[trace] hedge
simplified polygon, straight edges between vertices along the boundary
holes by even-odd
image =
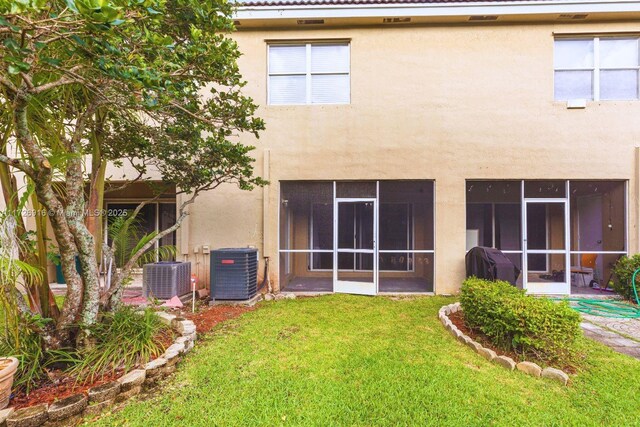
[[[624,256],[617,261],[613,268],[614,277],[613,278],[613,288],[617,294],[628,300],[636,301],[631,284],[633,274],[636,269],[640,268],[640,254],[636,254],[630,257]],[[636,278],[636,285],[640,295],[640,278],[640,273]]]
[[[576,341],[581,334],[579,313],[569,307],[566,301],[555,302],[546,298],[539,298],[527,295],[507,282],[501,281],[493,282],[476,278],[469,278],[463,284],[461,291],[461,304],[466,325],[470,328],[487,336],[496,347],[508,351],[513,351],[524,359],[534,359],[547,363],[571,363],[577,354]]]

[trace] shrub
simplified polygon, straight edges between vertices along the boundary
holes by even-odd
[[[614,279],[613,282],[613,288],[619,295],[628,300],[635,300],[635,298],[631,284],[633,274],[640,266],[640,254],[637,254],[630,257],[624,256],[617,261],[613,268]],[[636,277],[636,286],[640,289],[640,277]]]
[[[547,363],[570,363],[575,360],[577,339],[580,335],[580,315],[569,307],[568,301],[556,302],[549,299],[533,297],[503,281],[494,282],[470,277],[463,283],[461,295],[461,304],[467,326],[486,335],[496,347],[516,353],[526,359],[535,359]]]
[[[94,379],[109,372],[113,372],[118,369],[129,370],[136,366],[147,362],[153,357],[158,356],[166,350],[163,341],[170,341],[161,337],[171,335],[171,330],[159,320],[152,309],[148,308],[141,312],[131,306],[123,306],[113,313],[106,313],[100,321],[89,328],[91,336],[95,344],[79,353],[79,362],[71,371],[81,381]]]
[[[45,319],[38,315],[33,315],[25,313],[15,317],[15,329],[3,328],[0,334],[0,356],[11,356],[17,358],[19,363],[13,386],[17,390],[23,390],[27,394],[42,381],[48,378],[48,370],[51,366],[68,363],[74,360],[73,353],[64,349],[54,350],[47,348],[43,338],[46,326],[50,319]]]

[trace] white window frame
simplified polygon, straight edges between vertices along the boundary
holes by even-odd
[[[556,68],[554,63],[554,82],[556,72],[561,71],[588,71],[592,72],[592,98],[588,100],[599,101],[636,101],[640,100],[640,37],[636,36],[612,36],[608,37],[556,37],[554,40],[554,50],[556,41],[578,41],[593,40],[593,66],[589,68]],[[621,70],[619,71],[630,70],[636,70],[639,79],[637,87],[636,97],[633,99],[621,99],[623,100],[608,99],[602,100],[600,94],[600,71],[608,71]],[[628,67],[614,68],[616,67],[603,68],[600,64],[600,40],[636,40],[638,45],[639,53],[639,60],[637,67]],[[558,102],[564,102],[568,100],[560,100],[555,98],[555,84],[554,86],[554,100]]]
[[[350,41],[340,40],[338,41],[308,42],[302,43],[268,43],[267,56],[267,101],[268,105],[273,106],[308,105],[347,105],[351,103],[351,83],[350,79],[351,71],[351,66]],[[312,75],[336,75],[347,76],[349,79],[349,91],[346,102],[320,103],[316,102],[312,102]],[[302,104],[292,103],[294,104],[273,104],[271,101],[271,94],[270,81],[272,76],[305,76],[306,94],[306,102]],[[347,72],[311,72],[311,50],[312,46],[323,46],[346,46],[348,50],[348,56],[349,68]],[[271,68],[270,59],[270,49],[273,47],[299,47],[306,46],[306,68],[305,72],[294,72],[272,73],[270,69]]]

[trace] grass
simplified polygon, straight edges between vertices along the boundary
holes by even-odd
[[[588,357],[585,370],[574,376],[569,387],[500,368],[486,361],[452,338],[437,320],[437,309],[454,299],[441,297],[427,297],[399,300],[341,295],[263,303],[259,309],[220,326],[212,336],[200,341],[172,379],[150,399],[132,402],[119,412],[103,416],[97,425],[112,426],[314,425],[318,426],[345,425],[398,425],[471,426],[502,425],[535,426],[640,425],[637,414],[640,391],[640,364],[637,360],[615,353],[595,342],[585,344]]]

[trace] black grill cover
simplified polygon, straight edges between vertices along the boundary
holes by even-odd
[[[466,254],[466,276],[469,277],[473,276],[484,279],[491,280],[503,280],[515,285],[520,271],[501,251],[493,248],[485,247],[474,247]]]

